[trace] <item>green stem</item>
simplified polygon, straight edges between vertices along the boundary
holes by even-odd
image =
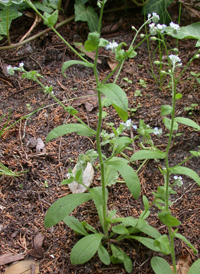
[[[7,6],[7,26],[6,24],[7,30],[7,36],[8,44],[11,45],[11,43],[9,33],[9,6]]]
[[[105,170],[102,152],[101,150],[101,146],[100,141],[101,143],[100,137],[102,122],[102,106],[101,93],[97,88],[98,93],[99,113],[97,129],[96,135],[96,139],[97,149],[99,157],[101,174],[102,197],[103,203],[103,221],[102,228],[106,236],[108,233],[108,225],[106,220],[107,218],[107,210],[106,191],[105,172]],[[97,87],[99,86],[99,81],[97,67],[97,63],[99,47],[98,49],[97,47],[95,57],[94,66],[93,68],[96,81]],[[100,33],[104,6],[104,1],[102,1],[102,3],[99,21],[98,32]]]
[[[172,108],[171,121],[171,125],[168,143],[166,151],[165,163],[166,167],[166,174],[165,185],[166,189],[165,190],[166,194],[165,201],[165,210],[168,211],[169,211],[169,180],[170,172],[168,156],[172,139],[173,134],[173,130],[175,114],[175,103],[176,99],[175,98],[176,92],[176,88],[177,80],[175,80],[174,71],[174,65],[172,68],[171,79],[172,77]],[[168,226],[169,236],[170,236],[171,248],[171,255],[173,263],[174,274],[177,274],[175,257],[174,246],[174,241],[172,232],[171,227]]]
[[[171,255],[172,259],[173,267],[174,274],[177,274],[176,263],[174,248],[174,239],[173,234],[171,228],[172,227],[168,227],[169,234],[171,245]]]

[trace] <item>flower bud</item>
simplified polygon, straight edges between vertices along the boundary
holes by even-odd
[[[137,32],[137,30],[134,26],[130,27],[133,29],[131,30],[136,30]]]
[[[144,34],[140,34],[140,37],[143,38],[146,36]]]
[[[180,51],[176,48],[175,48],[172,50],[176,53],[178,53]]]
[[[159,61],[154,61],[154,64],[159,65],[162,63]]]
[[[162,71],[161,69],[160,74],[164,75],[168,73],[167,72],[163,70]]]
[[[150,40],[155,41],[158,39],[154,36],[153,35],[150,39]]]
[[[197,55],[193,58],[198,59],[199,58],[199,54],[195,54]]]

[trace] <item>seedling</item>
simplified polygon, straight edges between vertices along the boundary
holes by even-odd
[[[144,88],[148,87],[147,86],[147,82],[144,80],[143,79],[139,79],[139,85],[140,85]]]
[[[131,80],[126,77],[124,77],[123,80],[130,84],[132,84],[132,80]]]
[[[138,96],[142,97],[141,90],[136,90],[134,94],[135,97],[140,97]]]
[[[194,103],[193,105],[192,103],[190,107],[186,107],[185,106],[184,111],[188,112],[189,115],[192,115],[192,111],[194,111],[197,106],[198,108],[198,104]],[[200,78],[199,77],[199,79],[200,79]]]

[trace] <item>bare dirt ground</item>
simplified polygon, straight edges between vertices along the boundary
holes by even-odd
[[[0,116],[7,113],[11,110],[11,117],[9,125],[36,109],[42,107],[36,113],[18,123],[3,135],[0,140],[0,159],[3,164],[15,171],[27,171],[23,176],[14,179],[1,176],[0,183],[0,255],[8,253],[23,254],[25,259],[33,259],[40,264],[40,273],[65,273],[105,273],[109,274],[126,273],[122,265],[113,265],[105,266],[99,260],[97,255],[84,265],[71,265],[69,257],[71,249],[77,240],[77,236],[63,222],[49,229],[44,228],[44,217],[50,205],[60,197],[66,195],[71,192],[67,186],[60,186],[60,182],[64,179],[69,167],[73,167],[78,159],[78,155],[92,148],[96,149],[94,138],[79,137],[74,133],[51,141],[45,145],[45,151],[38,152],[27,144],[32,139],[40,138],[44,141],[50,130],[64,123],[75,123],[74,119],[59,106],[49,95],[45,94],[37,84],[28,80],[22,80],[18,73],[10,77],[6,72],[6,67],[24,62],[26,70],[36,70],[45,77],[41,80],[45,85],[52,85],[55,96],[67,105],[76,104],[76,108],[79,112],[79,117],[90,126],[95,129],[97,125],[97,106],[94,104],[91,110],[86,108],[84,104],[88,100],[88,91],[95,90],[95,79],[91,69],[77,66],[72,67],[66,72],[67,78],[62,77],[61,68],[63,61],[77,58],[59,39],[52,31],[26,45],[21,48],[1,52],[0,93]],[[162,137],[153,136],[154,143],[162,150],[166,149],[167,140],[165,128],[160,115],[160,106],[171,103],[171,94],[166,81],[161,91],[156,85],[154,80],[149,73],[150,67],[146,42],[137,49],[137,56],[133,59],[127,60],[117,83],[126,91],[129,101],[129,109],[138,108],[134,113],[129,113],[134,124],[138,125],[141,118],[152,127],[162,128],[163,132]],[[143,208],[141,195],[145,194],[151,201],[153,197],[152,192],[156,190],[158,185],[164,182],[158,168],[163,163],[151,160],[144,165],[139,173],[142,190],[140,198],[136,200],[132,197],[126,186],[118,183],[109,188],[109,209],[116,208],[119,215],[138,217]],[[173,198],[172,214],[182,221],[179,230],[198,250],[200,246],[200,188],[196,183],[187,177],[183,176],[184,186],[178,189]],[[190,78],[190,70],[199,73],[199,60],[195,60],[183,76],[178,86],[178,91],[184,96],[177,103],[176,115],[191,118],[200,125],[199,105],[190,114],[184,108],[196,104],[200,104],[199,85],[194,78]],[[133,34],[131,26],[140,27],[143,21],[140,9],[136,8],[104,15],[103,26],[118,22],[122,17],[123,23],[117,31],[101,36],[107,39],[130,44]],[[183,134],[173,140],[170,155],[170,166],[175,165],[190,155],[189,151],[198,149],[200,142],[200,133],[180,124],[178,132]],[[119,244],[132,259],[134,267],[133,273],[145,274],[153,272],[150,265],[150,260],[156,254],[136,242],[130,241],[125,241]],[[86,40],[88,32],[87,24],[72,22],[61,27],[59,31],[71,45],[75,41],[82,42]],[[73,215],[100,229],[96,211],[92,202],[88,202],[74,210]],[[34,20],[25,18],[19,18],[11,29],[11,40],[16,42],[31,25]],[[195,52],[195,41],[191,40],[179,41],[180,58],[185,65]],[[100,79],[109,74],[111,70],[108,65],[109,57],[108,52],[102,51],[99,58],[101,62],[98,66]],[[177,239],[175,246],[177,258],[181,256],[189,255],[191,262],[200,257],[193,254],[191,250],[182,242]],[[108,114],[103,123],[103,128],[110,129],[105,123],[112,122],[116,128],[120,121],[112,107],[105,108]],[[148,222],[162,233],[167,233],[166,228],[161,224],[156,216],[156,208],[152,208]],[[200,159],[194,158],[185,164],[200,174]],[[187,10],[183,10],[182,26],[195,22],[188,14]],[[174,23],[177,19],[177,6],[173,6],[171,10]],[[42,247],[35,248],[36,243],[38,234],[42,243]],[[168,38],[169,46],[176,47],[176,41]],[[44,27],[41,22],[33,32],[41,31]],[[139,83],[140,79],[146,80],[146,87],[142,87]],[[85,96],[81,103],[77,104],[75,98]],[[4,264],[0,268],[0,272],[4,273],[8,265]],[[96,171],[94,185],[99,185],[98,175]],[[141,96],[134,96],[136,89],[141,89]],[[124,81],[124,77],[132,81],[132,85]],[[23,19],[27,21],[25,28]],[[6,122],[4,118],[0,126]],[[139,168],[140,163],[134,167]],[[165,257],[170,262],[170,257]]]

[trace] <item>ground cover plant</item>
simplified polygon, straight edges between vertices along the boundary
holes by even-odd
[[[82,173],[88,161],[94,163],[97,156],[99,157],[101,174],[101,186],[88,189],[89,193],[70,194],[60,199],[51,206],[45,218],[46,228],[54,225],[62,220],[78,234],[83,236],[72,249],[71,256],[72,264],[84,263],[92,258],[96,252],[104,264],[114,264],[123,263],[127,272],[133,272],[133,265],[127,254],[118,246],[118,242],[127,239],[137,240],[152,250],[165,254],[171,254],[175,273],[176,273],[176,266],[174,248],[174,238],[179,238],[184,241],[197,253],[196,249],[180,234],[172,230],[172,227],[180,225],[179,221],[170,214],[170,195],[175,193],[173,187],[181,186],[182,178],[174,175],[174,181],[171,185],[169,179],[171,174],[181,174],[188,175],[199,184],[199,175],[192,170],[181,166],[188,159],[185,159],[173,167],[169,166],[169,160],[168,155],[172,139],[176,136],[179,123],[199,130],[199,125],[190,119],[175,116],[175,101],[181,99],[181,95],[176,90],[178,81],[182,73],[176,78],[175,70],[180,67],[180,58],[175,55],[169,55],[165,42],[164,45],[168,59],[162,65],[169,68],[163,69],[161,73],[171,76],[172,105],[162,105],[161,110],[161,116],[171,115],[171,120],[166,117],[162,120],[169,131],[168,136],[168,143],[166,151],[161,151],[154,145],[151,134],[157,135],[161,134],[161,129],[149,127],[140,119],[138,130],[128,117],[128,101],[126,95],[120,87],[115,84],[126,58],[135,58],[136,54],[133,45],[136,35],[126,52],[122,47],[127,45],[123,42],[119,44],[100,38],[99,33],[93,32],[88,35],[88,39],[85,43],[85,50],[91,51],[96,50],[95,62],[92,64],[79,54],[78,55],[82,60],[68,61],[63,64],[62,69],[63,75],[71,65],[82,65],[93,68],[97,85],[98,97],[98,123],[96,131],[87,126],[78,116],[78,112],[72,107],[67,107],[54,96],[52,87],[43,85],[39,78],[43,76],[35,71],[26,71],[22,62],[19,67],[8,66],[7,70],[12,76],[16,70],[23,73],[22,77],[35,81],[42,86],[46,94],[51,96],[71,115],[81,123],[64,125],[52,130],[47,137],[47,141],[72,132],[88,137],[96,136],[97,152],[90,150],[78,162],[80,169],[77,169],[75,174],[68,170],[68,179],[63,180],[62,185],[68,184],[75,180],[82,185]],[[107,185],[114,184],[111,179],[119,172],[123,178],[134,198],[138,198],[140,191],[140,185],[137,173],[127,164],[140,160],[144,160],[144,164],[149,159],[165,159],[165,166],[160,168],[164,178],[164,186],[159,185],[157,190],[154,194],[155,200],[150,204],[146,196],[143,196],[144,210],[137,219],[129,217],[115,217],[116,210],[107,211]],[[69,215],[75,207],[91,199],[94,201],[99,217],[102,229],[98,231],[86,222],[81,222]],[[112,127],[113,133],[101,135],[102,116],[103,112],[102,105],[101,92],[105,95],[123,121],[118,128]],[[115,59],[119,62],[118,67],[100,82],[98,78],[97,63],[99,47],[104,47],[115,54]],[[151,214],[149,210],[155,203],[160,211],[158,215],[161,222],[168,227],[170,241],[166,234],[162,235],[144,220]],[[172,273],[171,267],[161,258],[155,256],[152,260],[152,267],[156,273]],[[121,155],[126,157],[123,151],[130,144],[138,139],[140,140],[139,144],[142,150],[133,154],[128,160],[116,155]],[[158,16],[154,14],[148,16],[148,21],[144,24],[148,24],[159,32],[161,36],[160,40],[164,43],[164,35],[162,38],[162,29],[156,26]],[[47,15],[42,19],[64,40],[52,27],[57,19],[55,12],[52,17]],[[110,144],[112,156],[102,155],[102,146],[100,137],[104,140],[104,144]],[[132,138],[121,136],[124,130],[128,130],[133,134],[133,129],[136,136]],[[118,68],[119,70],[112,84],[106,83]],[[192,151],[190,158],[199,156],[199,151]],[[198,269],[199,260],[191,268],[190,272]],[[101,16],[103,13],[104,1],[99,3],[101,10]],[[195,52],[188,65],[192,62],[193,58],[199,58]],[[160,65],[161,61],[155,61],[155,65]],[[151,237],[141,236],[141,232]],[[145,89],[144,81],[140,81]],[[113,237],[116,242],[111,242]],[[154,36],[154,40],[160,39]]]

